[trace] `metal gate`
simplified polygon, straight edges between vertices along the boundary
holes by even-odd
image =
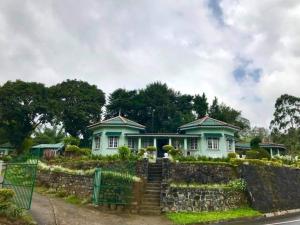
[[[14,190],[15,194],[13,200],[17,206],[23,209],[30,209],[32,200],[33,190],[35,184],[37,168],[37,160],[31,160],[30,162],[22,163],[9,163],[5,164],[4,175],[2,184],[2,188],[6,188]]]
[[[93,196],[93,203],[96,205],[108,204],[119,205],[125,205],[130,203],[132,198],[133,186],[133,176],[129,173],[122,173],[114,171],[97,168],[95,171],[94,181]]]

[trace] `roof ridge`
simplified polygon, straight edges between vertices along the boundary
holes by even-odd
[[[125,123],[127,123],[126,119],[127,121],[127,119],[121,116],[121,115],[117,116]]]

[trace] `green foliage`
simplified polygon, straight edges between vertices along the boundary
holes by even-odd
[[[176,149],[171,145],[165,145],[164,147],[163,145],[163,150],[165,151],[173,157],[175,157],[181,155],[181,151],[180,149]]]
[[[80,148],[78,152],[79,155],[90,156],[91,155],[91,151],[93,151],[89,148]]]
[[[72,136],[77,137],[82,134],[85,140],[89,138],[90,134],[87,128],[89,124],[97,122],[101,119],[101,109],[105,103],[105,96],[102,90],[98,89],[96,85],[91,85],[87,82],[75,80],[67,80],[54,86],[50,87],[50,91],[53,109],[54,109],[57,121],[61,121],[63,124],[66,132]]]
[[[251,208],[246,207],[244,208],[233,209],[225,211],[202,212],[188,212],[172,213],[168,213],[166,214],[168,218],[176,224],[188,225],[189,224],[203,224],[221,221],[234,219],[241,218],[246,218],[257,217],[262,215],[261,213]]]
[[[233,158],[237,158],[237,154],[233,152],[229,152],[231,153],[228,153],[228,157],[229,159]]]
[[[261,147],[259,145],[262,141],[260,137],[254,137],[250,142],[251,149],[258,149]]]
[[[202,96],[198,95],[195,95],[193,101],[193,108],[197,114],[197,117],[200,118],[201,118],[207,115],[208,111],[209,104],[208,104],[206,95],[203,92]]]
[[[260,148],[258,149],[250,150],[246,151],[246,158],[249,159],[262,159],[264,158],[269,159],[271,158],[270,154],[264,149]]]
[[[255,150],[250,150],[246,151],[246,159],[259,159],[259,152]]]
[[[81,204],[81,202],[82,200],[75,195],[70,195],[65,198],[65,199],[68,203],[77,205]]]
[[[0,208],[2,208],[2,205],[7,203],[7,202],[11,201],[13,197],[15,194],[13,190],[9,189],[0,189]]]
[[[49,107],[49,101],[47,88],[43,84],[32,82],[25,82],[18,80],[14,82],[9,81],[0,87],[0,129],[4,131],[7,140],[14,146],[15,146],[19,154],[25,150],[22,147],[24,140],[30,137],[30,136],[38,125],[51,121],[52,116],[51,111]]]
[[[67,145],[72,145],[79,146],[80,140],[79,138],[72,136],[67,136],[69,137],[65,137],[63,140],[64,144]]]
[[[152,153],[156,151],[158,149],[156,147],[152,146],[148,146],[146,149],[147,152]]]
[[[233,191],[244,192],[246,189],[246,184],[244,180],[242,179],[234,179],[236,180],[232,180],[225,184],[220,183],[220,184],[217,183],[213,184],[209,184],[191,183],[171,183],[170,185],[171,187],[182,188],[204,189],[221,189]]]
[[[42,128],[40,127],[34,132],[34,136],[33,141],[34,145],[43,144],[54,144],[62,142],[65,136],[65,134],[62,128],[59,129],[57,126],[50,127],[52,128],[46,127]]]
[[[138,156],[142,157],[146,151],[146,149],[145,148],[141,148],[140,150],[139,148],[138,155]]]
[[[131,154],[131,150],[126,146],[121,146],[118,148],[118,152],[121,160],[127,160],[129,159]]]
[[[215,158],[203,156],[178,156],[174,158],[180,162],[228,162],[230,161],[229,158]]]
[[[271,135],[274,142],[279,143],[285,144],[288,149],[290,154],[294,154],[295,155],[300,154],[300,107],[299,109],[300,101],[300,97],[288,95],[288,94],[281,95],[277,100],[276,99],[274,117],[270,124],[272,131]]]
[[[65,152],[77,153],[81,150],[80,149],[78,146],[74,145],[67,145],[66,149],[65,147]]]

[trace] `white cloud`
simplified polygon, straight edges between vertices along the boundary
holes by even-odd
[[[254,125],[268,126],[272,116],[273,106],[277,97],[284,93],[300,95],[299,83],[300,77],[297,72],[300,68],[300,28],[298,24],[300,13],[300,2],[295,0],[276,0],[254,1],[222,0],[219,5],[223,12],[221,17],[216,18],[208,4],[208,0],[152,1],[148,0],[138,1],[80,0],[75,2],[70,0],[52,1],[29,1],[5,0],[0,2],[0,84],[9,80],[20,79],[43,82],[50,86],[67,78],[75,78],[89,81],[108,93],[117,88],[142,88],[149,82],[160,80],[167,83],[176,90],[192,94],[206,92],[210,99],[216,96],[229,105],[242,110],[244,115],[249,118]],[[257,83],[247,74],[242,82],[237,82],[232,73],[239,65],[241,59],[249,61],[248,69],[262,69],[261,77]],[[223,19],[223,24],[218,20]]]

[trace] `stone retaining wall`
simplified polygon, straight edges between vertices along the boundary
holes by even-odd
[[[38,171],[37,176],[37,184],[42,186],[46,186],[47,187],[52,188],[58,191],[63,191],[70,195],[72,194],[82,198],[92,197],[93,185],[93,176],[73,175],[60,172],[48,171],[41,170],[43,171]]]
[[[245,195],[243,193],[236,191],[231,191],[224,189],[214,189],[210,190],[208,189],[186,188],[169,187],[166,191],[161,200],[162,210],[165,212],[173,211],[177,212],[186,211],[192,212],[207,211],[221,211],[239,207],[245,205],[247,202]]]

